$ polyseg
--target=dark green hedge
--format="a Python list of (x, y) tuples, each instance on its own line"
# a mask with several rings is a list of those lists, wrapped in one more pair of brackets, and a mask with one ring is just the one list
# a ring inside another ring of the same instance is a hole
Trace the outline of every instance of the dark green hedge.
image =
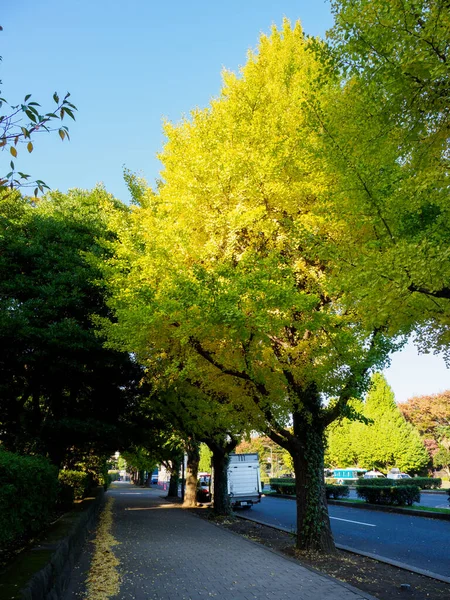
[(59, 479), (62, 485), (72, 488), (75, 499), (82, 499), (89, 491), (92, 486), (92, 477), (89, 473), (73, 470), (62, 470), (59, 474)]
[(326, 484), (325, 486), (327, 499), (334, 498), (334, 499), (345, 498), (349, 496), (349, 485)]
[(277, 492), (277, 493), (289, 495), (295, 495), (295, 478), (271, 478), (270, 481), (271, 488)]
[(395, 480), (386, 478), (380, 478), (368, 479), (360, 478), (356, 483), (357, 487), (361, 485), (367, 487), (367, 486), (382, 487), (388, 486), (392, 487), (397, 486), (416, 486), (422, 489), (437, 489), (441, 487), (443, 481), (439, 478), (435, 478), (415, 477), (410, 479), (399, 479)]
[(390, 505), (411, 505), (415, 502), (420, 502), (420, 487), (411, 485), (401, 486), (397, 485), (393, 486), (379, 486), (367, 485), (369, 486), (358, 485), (356, 489), (358, 497), (364, 499), (367, 503)]
[(0, 449), (0, 471), (1, 475), (0, 496), (0, 547), (4, 547), (15, 540), (36, 533), (45, 526), (54, 512), (59, 488), (58, 483), (57, 470), (46, 458), (34, 456), (22, 456)]

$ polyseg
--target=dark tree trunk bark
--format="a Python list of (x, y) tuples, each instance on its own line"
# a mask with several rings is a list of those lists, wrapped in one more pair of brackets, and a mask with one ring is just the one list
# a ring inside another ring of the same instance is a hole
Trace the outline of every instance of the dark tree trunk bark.
[(171, 460), (170, 475), (170, 479), (168, 492), (167, 497), (178, 498), (179, 474), (180, 467), (181, 463), (180, 459), (178, 457)]
[(186, 485), (185, 490), (185, 495), (183, 505), (185, 507), (195, 507), (196, 505), (198, 469), (200, 457), (199, 444), (193, 441), (189, 445), (187, 449)]
[(228, 474), (229, 452), (218, 446), (212, 450), (213, 454), (212, 458), (213, 472), (213, 510), (216, 515), (228, 516), (232, 513), (229, 495), (228, 494)]
[(229, 455), (237, 444), (237, 440), (232, 438), (227, 439), (223, 434), (223, 439), (220, 443), (216, 439), (206, 439), (202, 440), (207, 444), (212, 453), (213, 487), (212, 493), (213, 499), (213, 512), (218, 516), (226, 516), (231, 514), (231, 506), (228, 491), (228, 473)]
[(144, 486), (145, 482), (145, 471), (143, 470), (139, 470), (139, 484), (140, 486)]
[(324, 475), (324, 444), (323, 431), (312, 429), (310, 423), (305, 429), (304, 440), (300, 441), (289, 449), (293, 460), (296, 484), (297, 534), (297, 548), (303, 551), (316, 551), (324, 553), (335, 553), (335, 547), (331, 529), (325, 492)]

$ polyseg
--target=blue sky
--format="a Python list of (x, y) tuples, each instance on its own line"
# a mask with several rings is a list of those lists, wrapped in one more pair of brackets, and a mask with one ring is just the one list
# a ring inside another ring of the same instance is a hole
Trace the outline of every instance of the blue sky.
[[(284, 15), (292, 21), (300, 19), (307, 34), (323, 36), (332, 23), (329, 3), (324, 0), (248, 0), (220, 2), (200, 0), (159, 2), (152, 0), (76, 0), (70, 4), (51, 0), (2, 0), (0, 43), (2, 94), (11, 104), (20, 102), (30, 92), (46, 112), (53, 108), (52, 93), (70, 91), (72, 101), (78, 107), (77, 122), (69, 122), (71, 141), (62, 143), (56, 136), (43, 135), (34, 140), (35, 150), (29, 157), (23, 150), (16, 161), (18, 168), (63, 191), (74, 187), (91, 188), (100, 181), (114, 195), (124, 201), (130, 199), (122, 178), (123, 166), (141, 173), (152, 185), (158, 176), (160, 166), (156, 157), (164, 142), (161, 125), (163, 118), (176, 121), (195, 107), (204, 107), (220, 90), (222, 68), (236, 70), (245, 63), (247, 50), (256, 47), (260, 32), (268, 32), (273, 23), (280, 25)], [(450, 388), (450, 372), (439, 357), (418, 355), (410, 344), (406, 349), (394, 357), (386, 376), (400, 402), (414, 395), (433, 393)], [(1, 154), (0, 172), (6, 172), (11, 157)]]

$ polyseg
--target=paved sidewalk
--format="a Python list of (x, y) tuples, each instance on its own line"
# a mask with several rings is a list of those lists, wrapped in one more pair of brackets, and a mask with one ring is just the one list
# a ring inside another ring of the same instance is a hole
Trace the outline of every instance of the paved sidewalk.
[[(278, 554), (204, 520), (161, 498), (162, 490), (137, 488), (128, 484), (116, 483), (107, 494), (115, 498), (113, 512), (114, 516), (113, 535), (121, 543), (112, 549), (120, 561), (119, 569), (122, 577), (120, 592), (115, 598), (122, 600), (197, 600), (215, 598), (223, 600), (247, 600), (260, 599), (285, 600), (360, 600), (372, 597), (326, 576), (319, 575)], [(73, 589), (66, 598), (79, 598), (80, 592)]]

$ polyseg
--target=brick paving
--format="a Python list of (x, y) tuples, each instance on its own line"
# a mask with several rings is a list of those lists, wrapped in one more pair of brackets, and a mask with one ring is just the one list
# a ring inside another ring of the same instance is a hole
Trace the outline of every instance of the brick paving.
[[(161, 498), (162, 490), (137, 488), (125, 483), (116, 483), (107, 494), (115, 498), (113, 513), (114, 517), (113, 535), (121, 543), (112, 549), (121, 562), (119, 568), (122, 577), (121, 588), (115, 600), (201, 600), (215, 598), (223, 600), (249, 600), (260, 599), (283, 600), (349, 600), (374, 599), (367, 594), (331, 578), (316, 573), (264, 547), (206, 521)], [(80, 587), (73, 584), (65, 599), (80, 598)]]

